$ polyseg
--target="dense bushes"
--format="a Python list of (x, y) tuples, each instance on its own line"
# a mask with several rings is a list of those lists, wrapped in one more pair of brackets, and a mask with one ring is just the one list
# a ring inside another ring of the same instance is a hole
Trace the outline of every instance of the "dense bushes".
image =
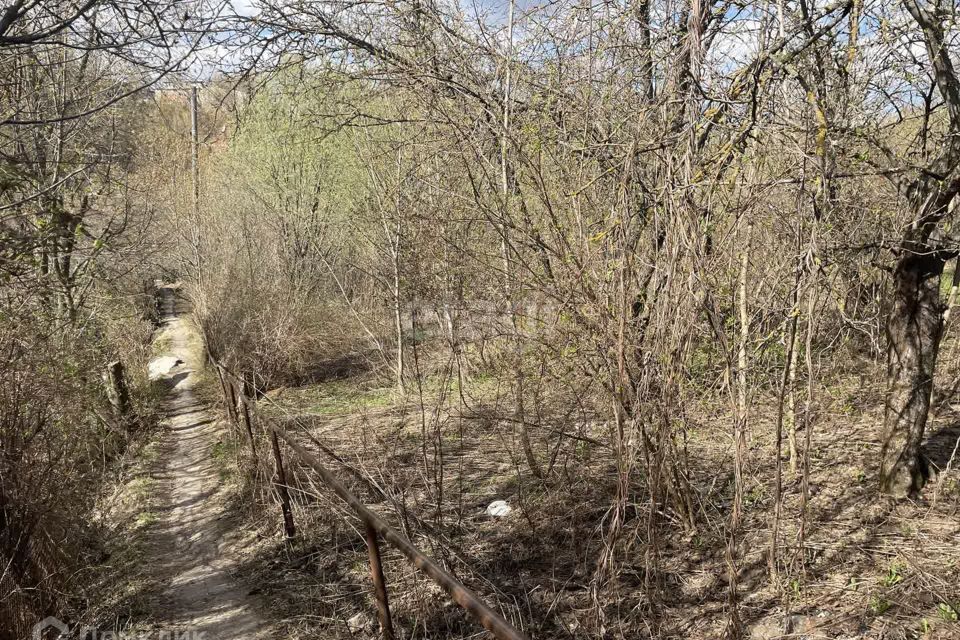
[(282, 76), (255, 96), (242, 115), (241, 125), (225, 148), (215, 143), (205, 163), (202, 217), (196, 249), (200, 268), (191, 267), (191, 294), (210, 347), (218, 357), (257, 375), (268, 385), (287, 384), (310, 377), (319, 363), (349, 351), (365, 352), (371, 345), (362, 343), (357, 307), (366, 307), (370, 293), (361, 273), (348, 273), (357, 247), (351, 235), (357, 205), (363, 202), (366, 187), (350, 137), (301, 126), (322, 103), (316, 93), (291, 94)]
[[(145, 354), (138, 339), (127, 340), (134, 350), (118, 352), (115, 346), (105, 344), (95, 321), (79, 328), (60, 323), (35, 308), (29, 310), (6, 307), (0, 312), (0, 519), (0, 561), (4, 568), (0, 582), (0, 638), (15, 640), (28, 636), (32, 625), (47, 614), (68, 612), (90, 574), (77, 575), (77, 570), (86, 567), (99, 542), (91, 530), (93, 508), (115, 456), (124, 449), (128, 435), (111, 412), (102, 377), (106, 362), (120, 355), (128, 365), (141, 427), (150, 414), (149, 395), (144, 393)], [(120, 327), (107, 328), (102, 334), (149, 335), (149, 325), (135, 318)]]

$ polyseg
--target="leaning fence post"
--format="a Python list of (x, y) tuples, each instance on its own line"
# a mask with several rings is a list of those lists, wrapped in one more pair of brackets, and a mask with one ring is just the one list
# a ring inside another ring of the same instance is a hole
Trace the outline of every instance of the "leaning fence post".
[(249, 399), (246, 392), (246, 382), (244, 381), (239, 385), (238, 393), (240, 409), (243, 420), (247, 433), (252, 457), (255, 464), (258, 464), (258, 457), (252, 423), (252, 419), (248, 404)]
[(236, 427), (239, 427), (239, 418), (236, 409), (236, 404), (237, 402), (235, 385), (229, 377), (226, 377), (227, 387), (229, 392), (228, 405), (228, 412), (231, 419)]
[(230, 383), (222, 368), (218, 363), (216, 367), (221, 384), (225, 404), (228, 418), (232, 423), (235, 422), (234, 415), (234, 408), (231, 406), (232, 398)]
[(121, 361), (117, 360), (108, 364), (107, 369), (108, 391), (109, 400), (117, 416), (126, 424), (130, 411), (130, 403), (129, 392), (124, 373), (124, 367)]
[(283, 463), (278, 438), (275, 431), (271, 429), (271, 436), (272, 446), (276, 469), (275, 484), (280, 503), (284, 521), (284, 526), (285, 534), (288, 539), (292, 539), (295, 535), (295, 528)]
[(364, 521), (366, 530), (366, 541), (368, 549), (371, 577), (373, 582), (380, 626), (384, 640), (394, 640), (394, 634), (382, 564), (377, 530), (370, 522)]
[(235, 443), (234, 449), (237, 467), (240, 467), (241, 457), (241, 449), (240, 440), (241, 440), (239, 420), (237, 416), (236, 401), (234, 387), (228, 371), (218, 363), (214, 361), (220, 380), (225, 404), (228, 422), (231, 428), (231, 433)]

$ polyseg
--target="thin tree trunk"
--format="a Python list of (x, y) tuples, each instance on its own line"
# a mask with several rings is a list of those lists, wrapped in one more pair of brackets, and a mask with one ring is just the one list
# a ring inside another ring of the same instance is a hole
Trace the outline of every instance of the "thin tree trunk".
[(737, 559), (738, 540), (741, 524), (743, 493), (743, 467), (746, 448), (747, 410), (747, 382), (749, 327), (749, 315), (747, 307), (748, 284), (747, 280), (752, 232), (752, 224), (748, 224), (746, 232), (745, 246), (742, 250), (738, 286), (739, 343), (737, 356), (735, 417), (733, 434), (734, 446), (734, 495), (730, 518), (726, 555), (728, 574), (728, 595), (729, 617), (727, 637), (735, 640), (743, 636), (743, 627), (739, 612), (739, 573)]
[(396, 373), (398, 390), (402, 393), (407, 392), (404, 380), (405, 358), (402, 318), (401, 265), (402, 236), (403, 228), (401, 213), (402, 167), (402, 146), (397, 150), (397, 186), (395, 204), (396, 221), (393, 238), (389, 239), (388, 226), (384, 220), (384, 227), (391, 245), (393, 280), (393, 307), (397, 346)]
[[(798, 453), (797, 440), (797, 400), (796, 389), (797, 367), (798, 358), (794, 356), (789, 360), (787, 387), (787, 411), (785, 417), (789, 456), (789, 472), (791, 476), (795, 476), (797, 472)], [(791, 354), (796, 354), (800, 334), (796, 331), (799, 318), (799, 307), (797, 307), (791, 320), (790, 343), (787, 347)]]
[(651, 104), (655, 97), (653, 58), (651, 43), (651, 13), (650, 8), (651, 0), (642, 0), (638, 6), (639, 16), (639, 53), (641, 62), (640, 67), (640, 85), (644, 98)]
[[(795, 355), (799, 311), (797, 307), (800, 287), (800, 265), (798, 265), (796, 275), (788, 324), (788, 333), (786, 343), (786, 358), (778, 398), (778, 408), (776, 428), (776, 469), (773, 519), (771, 525), (771, 544), (769, 554), (769, 567), (771, 582), (777, 584), (779, 568), (778, 560), (779, 533), (783, 501), (782, 444), (783, 440), (785, 416), (784, 407), (788, 389), (792, 398), (792, 385), (796, 370)], [(790, 442), (790, 459), (792, 467), (795, 466), (796, 446), (795, 415), (792, 415), (793, 423), (788, 425), (791, 434), (788, 438)]]
[(406, 389), (404, 380), (405, 360), (405, 355), (403, 335), (401, 285), (400, 276), (399, 253), (400, 223), (398, 222), (396, 231), (397, 235), (395, 249), (393, 253), (393, 307), (397, 347), (396, 362), (396, 377), (398, 390), (403, 394)]
[[(805, 360), (807, 380), (807, 390), (804, 414), (804, 442), (801, 474), (801, 500), (797, 550), (802, 571), (806, 571), (805, 543), (807, 535), (808, 506), (810, 497), (810, 463), (812, 446), (814, 387), (816, 378), (813, 360), (813, 340), (816, 324), (815, 316), (817, 301), (816, 279), (815, 274), (811, 279), (808, 291), (807, 322), (805, 340)], [(815, 226), (813, 239), (811, 244), (815, 244), (816, 230)]]
[(542, 471), (533, 450), (525, 417), (522, 359), (523, 353), (517, 309), (512, 281), (512, 261), (506, 219), (509, 214), (509, 204), (511, 188), (511, 179), (508, 158), (508, 139), (510, 128), (510, 107), (512, 80), (513, 35), (515, 2), (510, 0), (508, 12), (508, 51), (505, 72), (505, 87), (503, 111), (503, 130), (501, 136), (501, 180), (504, 222), (501, 226), (501, 248), (504, 273), (504, 290), (514, 334), (513, 336), (516, 373), (514, 384), (514, 394), (516, 411), (515, 418), (520, 430), (521, 445), (528, 465), (532, 474), (539, 479), (543, 477)]

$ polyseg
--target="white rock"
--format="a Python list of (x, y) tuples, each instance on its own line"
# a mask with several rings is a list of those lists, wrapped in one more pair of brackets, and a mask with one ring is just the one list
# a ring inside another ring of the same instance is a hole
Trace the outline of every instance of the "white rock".
[(151, 360), (148, 366), (149, 376), (149, 380), (155, 380), (166, 374), (177, 365), (180, 361), (176, 356), (163, 356)]
[(512, 508), (505, 500), (496, 500), (489, 505), (486, 509), (487, 514), (493, 517), (502, 517), (512, 513)]
[(348, 619), (347, 624), (350, 633), (354, 635), (370, 631), (373, 627), (373, 621), (365, 612), (361, 612)]

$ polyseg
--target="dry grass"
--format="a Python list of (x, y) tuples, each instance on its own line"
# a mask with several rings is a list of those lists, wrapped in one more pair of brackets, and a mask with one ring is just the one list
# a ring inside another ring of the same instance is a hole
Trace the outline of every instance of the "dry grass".
[[(590, 585), (602, 545), (598, 531), (613, 494), (614, 472), (601, 445), (566, 437), (560, 444), (544, 427), (532, 433), (541, 456), (557, 451), (551, 479), (544, 484), (529, 476), (521, 460), (510, 454), (520, 450), (514, 426), (497, 418), (498, 388), (488, 379), (482, 381), (483, 394), (462, 403), (456, 390), (438, 395), (437, 385), (428, 389), (422, 407), (417, 393), (399, 396), (369, 373), (342, 380), (269, 394), (260, 407), (292, 431), (308, 430), (367, 479), (363, 483), (332, 459), (321, 455), (362, 498), (535, 638), (721, 637), (727, 620), (723, 532), (732, 493), (729, 421), (720, 407), (706, 403), (689, 413), (691, 480), (699, 505), (698, 530), (690, 533), (666, 526), (659, 542), (653, 602), (645, 588), (645, 504), (640, 486), (628, 513), (616, 577), (599, 592), (605, 627), (600, 631)], [(952, 618), (960, 600), (960, 471), (942, 473), (916, 502), (889, 503), (875, 492), (879, 389), (861, 383), (880, 376), (847, 375), (818, 391), (812, 436), (810, 490), (805, 545), (799, 549), (800, 479), (786, 474), (780, 584), (769, 583), (766, 558), (774, 478), (773, 398), (755, 398), (748, 460), (744, 533), (740, 546), (742, 615), (752, 637), (909, 638), (960, 638), (960, 626)], [(278, 541), (279, 511), (262, 491), (267, 506), (255, 512), (263, 542), (253, 551), (245, 570), (287, 625), (290, 637), (374, 637), (373, 627), (351, 631), (347, 621), (359, 614), (374, 618), (365, 547), (351, 514), (331, 492), (315, 484), (312, 473), (289, 462), (297, 491), (300, 538), (291, 547)], [(395, 623), (404, 638), (478, 638), (480, 629), (391, 549), (385, 558)], [(930, 425), (927, 453), (938, 467), (944, 468), (960, 433), (960, 414), (947, 410)], [(541, 416), (540, 424), (589, 438), (604, 438), (604, 423), (558, 414)], [(494, 499), (505, 499), (516, 508), (507, 518), (491, 519), (483, 510)], [(549, 398), (548, 406), (562, 407), (564, 398)]]

